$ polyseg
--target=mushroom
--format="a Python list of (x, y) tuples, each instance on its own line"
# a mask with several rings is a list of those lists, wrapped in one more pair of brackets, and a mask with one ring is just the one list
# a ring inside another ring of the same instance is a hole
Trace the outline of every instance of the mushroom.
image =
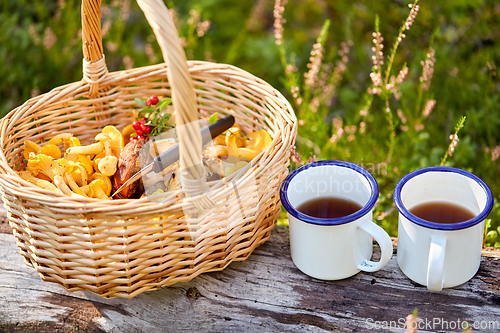
[(83, 186), (87, 185), (89, 176), (85, 167), (80, 163), (73, 163), (65, 167), (66, 171), (70, 172), (71, 176), (79, 186)]
[(120, 155), (123, 148), (123, 138), (120, 132), (113, 126), (106, 126), (101, 133), (96, 136), (95, 139), (98, 140), (103, 144), (106, 156), (97, 162), (98, 169), (103, 175), (108, 176), (112, 176), (116, 172), (118, 159)]
[(74, 136), (70, 133), (62, 133), (55, 136), (48, 141), (47, 144), (57, 145), (64, 141), (66, 143), (69, 139), (73, 137)]
[(89, 185), (89, 197), (90, 197), (107, 200), (112, 200), (105, 194), (106, 185), (104, 181), (100, 179), (94, 179)]
[(215, 145), (213, 146), (209, 146), (205, 149), (204, 153), (204, 157), (207, 158), (212, 158), (220, 156), (227, 156), (229, 155), (228, 151), (228, 147), (224, 145)]
[[(121, 152), (124, 147), (124, 140), (122, 135), (120, 131), (113, 126), (106, 126), (102, 131), (102, 133), (106, 134), (108, 136), (111, 152), (112, 155), (118, 158), (119, 158)], [(106, 155), (110, 155), (106, 149)], [(96, 139), (97, 141), (97, 136)]]
[(62, 193), (68, 196), (77, 197), (84, 197), (80, 195), (71, 191), (71, 190), (65, 182), (63, 176), (59, 175), (56, 175), (54, 178), (54, 182), (57, 187), (62, 191)]
[(61, 154), (62, 155), (60, 150), (56, 145), (50, 144), (45, 144), (38, 153), (45, 154), (45, 155), (53, 157), (54, 159), (58, 159), (61, 158)]
[(104, 190), (104, 191), (107, 197), (108, 196), (111, 194), (112, 188), (112, 184), (110, 178), (106, 176), (101, 173), (97, 173), (97, 172), (93, 174), (92, 175), (90, 179), (93, 181), (97, 179), (99, 179), (103, 181), (105, 185)]
[(29, 160), (27, 166), (29, 171), (36, 177), (39, 173), (48, 177), (53, 181), (55, 176), (62, 174), (62, 168), (58, 162), (54, 160), (55, 159), (50, 156), (43, 154), (38, 153), (34, 158)]
[(253, 132), (249, 134), (248, 139), (251, 141), (244, 147), (238, 148), (236, 141), (236, 135), (237, 131), (232, 128), (227, 131), (226, 137), (226, 144), (228, 147), (228, 152), (229, 156), (239, 156), (244, 157), (250, 160), (254, 158), (270, 145), (272, 140), (267, 131), (263, 130), (257, 132)]
[(97, 142), (86, 146), (77, 146), (68, 148), (66, 151), (67, 154), (79, 154), (96, 155), (100, 153), (105, 150), (103, 143), (101, 142)]
[(130, 140), (131, 134), (135, 133), (135, 129), (134, 129), (132, 124), (129, 124), (123, 129), (122, 134), (121, 132), (124, 142), (124, 144), (128, 143)]
[(64, 179), (74, 193), (75, 193), (82, 196), (87, 197), (86, 193), (80, 188), (73, 178), (70, 172), (65, 172), (64, 175)]
[(29, 160), (30, 158), (30, 153), (34, 153), (37, 154), (42, 148), (41, 146), (30, 140), (25, 140), (24, 143), (25, 147), (24, 150), (23, 155), (26, 160)]
[(22, 179), (42, 188), (59, 194), (63, 194), (63, 192), (53, 184), (51, 182), (36, 177), (29, 171), (22, 171), (18, 172), (18, 174)]

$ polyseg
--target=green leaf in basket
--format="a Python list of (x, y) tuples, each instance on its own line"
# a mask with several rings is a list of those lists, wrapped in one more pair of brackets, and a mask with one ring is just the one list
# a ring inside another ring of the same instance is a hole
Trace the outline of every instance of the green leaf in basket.
[(139, 106), (146, 107), (146, 104), (144, 100), (143, 99), (135, 98), (134, 100)]
[(158, 109), (159, 107), (161, 112), (162, 111), (169, 105), (170, 105), (171, 101), (171, 99), (167, 97), (167, 98), (162, 99), (157, 105)]
[(209, 125), (216, 122), (218, 119), (218, 114), (217, 112), (213, 114), (209, 117), (208, 122)]

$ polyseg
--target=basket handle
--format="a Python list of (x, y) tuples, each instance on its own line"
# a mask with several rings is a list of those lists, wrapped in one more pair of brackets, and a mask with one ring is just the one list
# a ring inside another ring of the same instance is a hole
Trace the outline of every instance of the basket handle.
[[(180, 168), (182, 187), (188, 197), (198, 197), (192, 202), (199, 211), (205, 210), (215, 205), (206, 194), (208, 190), (201, 160), (202, 152), (202, 141), (198, 119), (197, 105), (193, 82), (188, 69), (186, 55), (180, 43), (177, 31), (170, 16), (168, 9), (162, 0), (137, 0), (138, 4), (144, 13), (156, 37), (162, 51), (164, 60), (168, 67), (167, 73), (171, 88), (172, 100), (176, 110), (176, 129), (179, 140)], [(102, 38), (100, 24), (100, 0), (83, 0), (82, 7), (82, 30), (84, 62), (89, 62), (91, 66), (101, 62), (98, 81), (106, 77), (107, 71), (102, 50)], [(86, 74), (84, 65), (84, 79)], [(95, 75), (95, 68), (91, 74)]]

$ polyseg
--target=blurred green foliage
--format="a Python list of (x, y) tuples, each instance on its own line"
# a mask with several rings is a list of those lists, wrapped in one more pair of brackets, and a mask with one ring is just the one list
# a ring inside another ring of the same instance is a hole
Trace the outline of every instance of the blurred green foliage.
[[(288, 62), (296, 65), (295, 81), (302, 88), (311, 50), (326, 19), (331, 22), (324, 41), (323, 62), (335, 65), (341, 58), (338, 53), (341, 41), (352, 41), (345, 70), (336, 84), (328, 106), (321, 104), (321, 112), (312, 112), (306, 107), (298, 105), (290, 92), (290, 82), (286, 77), (274, 35), (273, 0), (166, 0), (167, 5), (175, 10), (174, 18), (185, 47), (188, 58), (231, 63), (262, 78), (284, 93), (305, 122), (300, 128), (297, 149), (305, 159), (314, 154), (320, 159), (341, 159), (364, 165), (384, 166), (372, 170), (380, 186), (380, 197), (376, 210), (377, 221), (393, 235), (397, 235), (397, 212), (393, 209), (392, 192), (398, 180), (413, 169), (439, 164), (450, 143), (449, 137), (461, 116), (468, 116), (458, 145), (445, 164), (470, 171), (482, 178), (492, 189), (496, 201), (487, 235), (487, 245), (500, 244), (499, 229), (500, 162), (500, 82), (496, 66), (500, 64), (500, 4), (495, 1), (467, 0), (447, 1), (443, 0), (421, 1), (418, 16), (400, 45), (394, 61), (392, 73), (395, 77), (406, 62), (410, 71), (401, 86), (402, 100), (389, 99), (393, 127), (389, 125), (384, 98), (374, 98), (365, 116), (359, 115), (371, 97), (366, 90), (372, 86), (372, 44), (375, 16), (378, 12), (386, 59), (402, 24), (409, 12), (407, 1), (329, 0), (289, 0), (284, 13), (284, 45)], [(82, 79), (82, 69), (80, 0), (3, 0), (0, 5), (0, 115), (5, 114), (31, 97), (61, 85)], [(163, 60), (151, 30), (136, 3), (128, 0), (104, 0), (102, 4), (102, 21), (106, 61), (110, 71), (153, 64)], [(422, 65), (431, 45), (435, 51), (434, 75), (428, 91), (419, 92)], [(352, 138), (346, 133), (332, 142), (331, 138), (336, 132), (333, 118), (341, 119), (343, 129), (352, 130)], [(424, 101), (434, 99), (437, 103), (428, 117), (421, 117)], [(408, 122), (404, 124), (395, 112), (399, 108), (405, 113)], [(395, 134), (393, 138), (394, 151), (388, 160), (388, 151), (391, 146), (391, 133)], [(360, 131), (360, 122), (364, 122), (364, 133)]]

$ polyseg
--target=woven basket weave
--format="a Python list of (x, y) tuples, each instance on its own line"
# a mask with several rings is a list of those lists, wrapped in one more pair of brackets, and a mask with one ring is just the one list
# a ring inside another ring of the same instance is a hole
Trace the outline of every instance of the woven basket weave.
[[(0, 123), (0, 181), (2, 198), (7, 208), (9, 222), (27, 264), (35, 268), (43, 280), (58, 283), (69, 291), (85, 290), (106, 297), (133, 297), (143, 292), (179, 282), (185, 282), (204, 272), (221, 270), (233, 261), (245, 260), (255, 248), (267, 240), (280, 212), (279, 186), (288, 173), (289, 155), (295, 140), (297, 126), (292, 107), (281, 94), (265, 82), (234, 66), (197, 61), (187, 61), (167, 9), (162, 0), (137, 0), (153, 30), (164, 55), (165, 63), (118, 72), (107, 72), (102, 49), (99, 0), (83, 0), (82, 8), (84, 75), (81, 81), (56, 88), (47, 93), (31, 99), (9, 113)], [(176, 113), (182, 170), (191, 170), (182, 175), (182, 191), (165, 193), (163, 204), (146, 199), (121, 199), (112, 201), (64, 196), (43, 189), (22, 180), (15, 171), (24, 170), (27, 164), (22, 155), (23, 143), (26, 138), (41, 144), (58, 133), (71, 132), (84, 144), (91, 143), (104, 126), (114, 125), (120, 129), (130, 123), (136, 99), (153, 95), (172, 96)], [(273, 138), (272, 145), (253, 160), (248, 171), (242, 170), (223, 180), (207, 183), (199, 166), (202, 150), (197, 119), (200, 108), (210, 113), (233, 114), (244, 131), (266, 129)], [(183, 212), (202, 208), (205, 213), (187, 217)]]

